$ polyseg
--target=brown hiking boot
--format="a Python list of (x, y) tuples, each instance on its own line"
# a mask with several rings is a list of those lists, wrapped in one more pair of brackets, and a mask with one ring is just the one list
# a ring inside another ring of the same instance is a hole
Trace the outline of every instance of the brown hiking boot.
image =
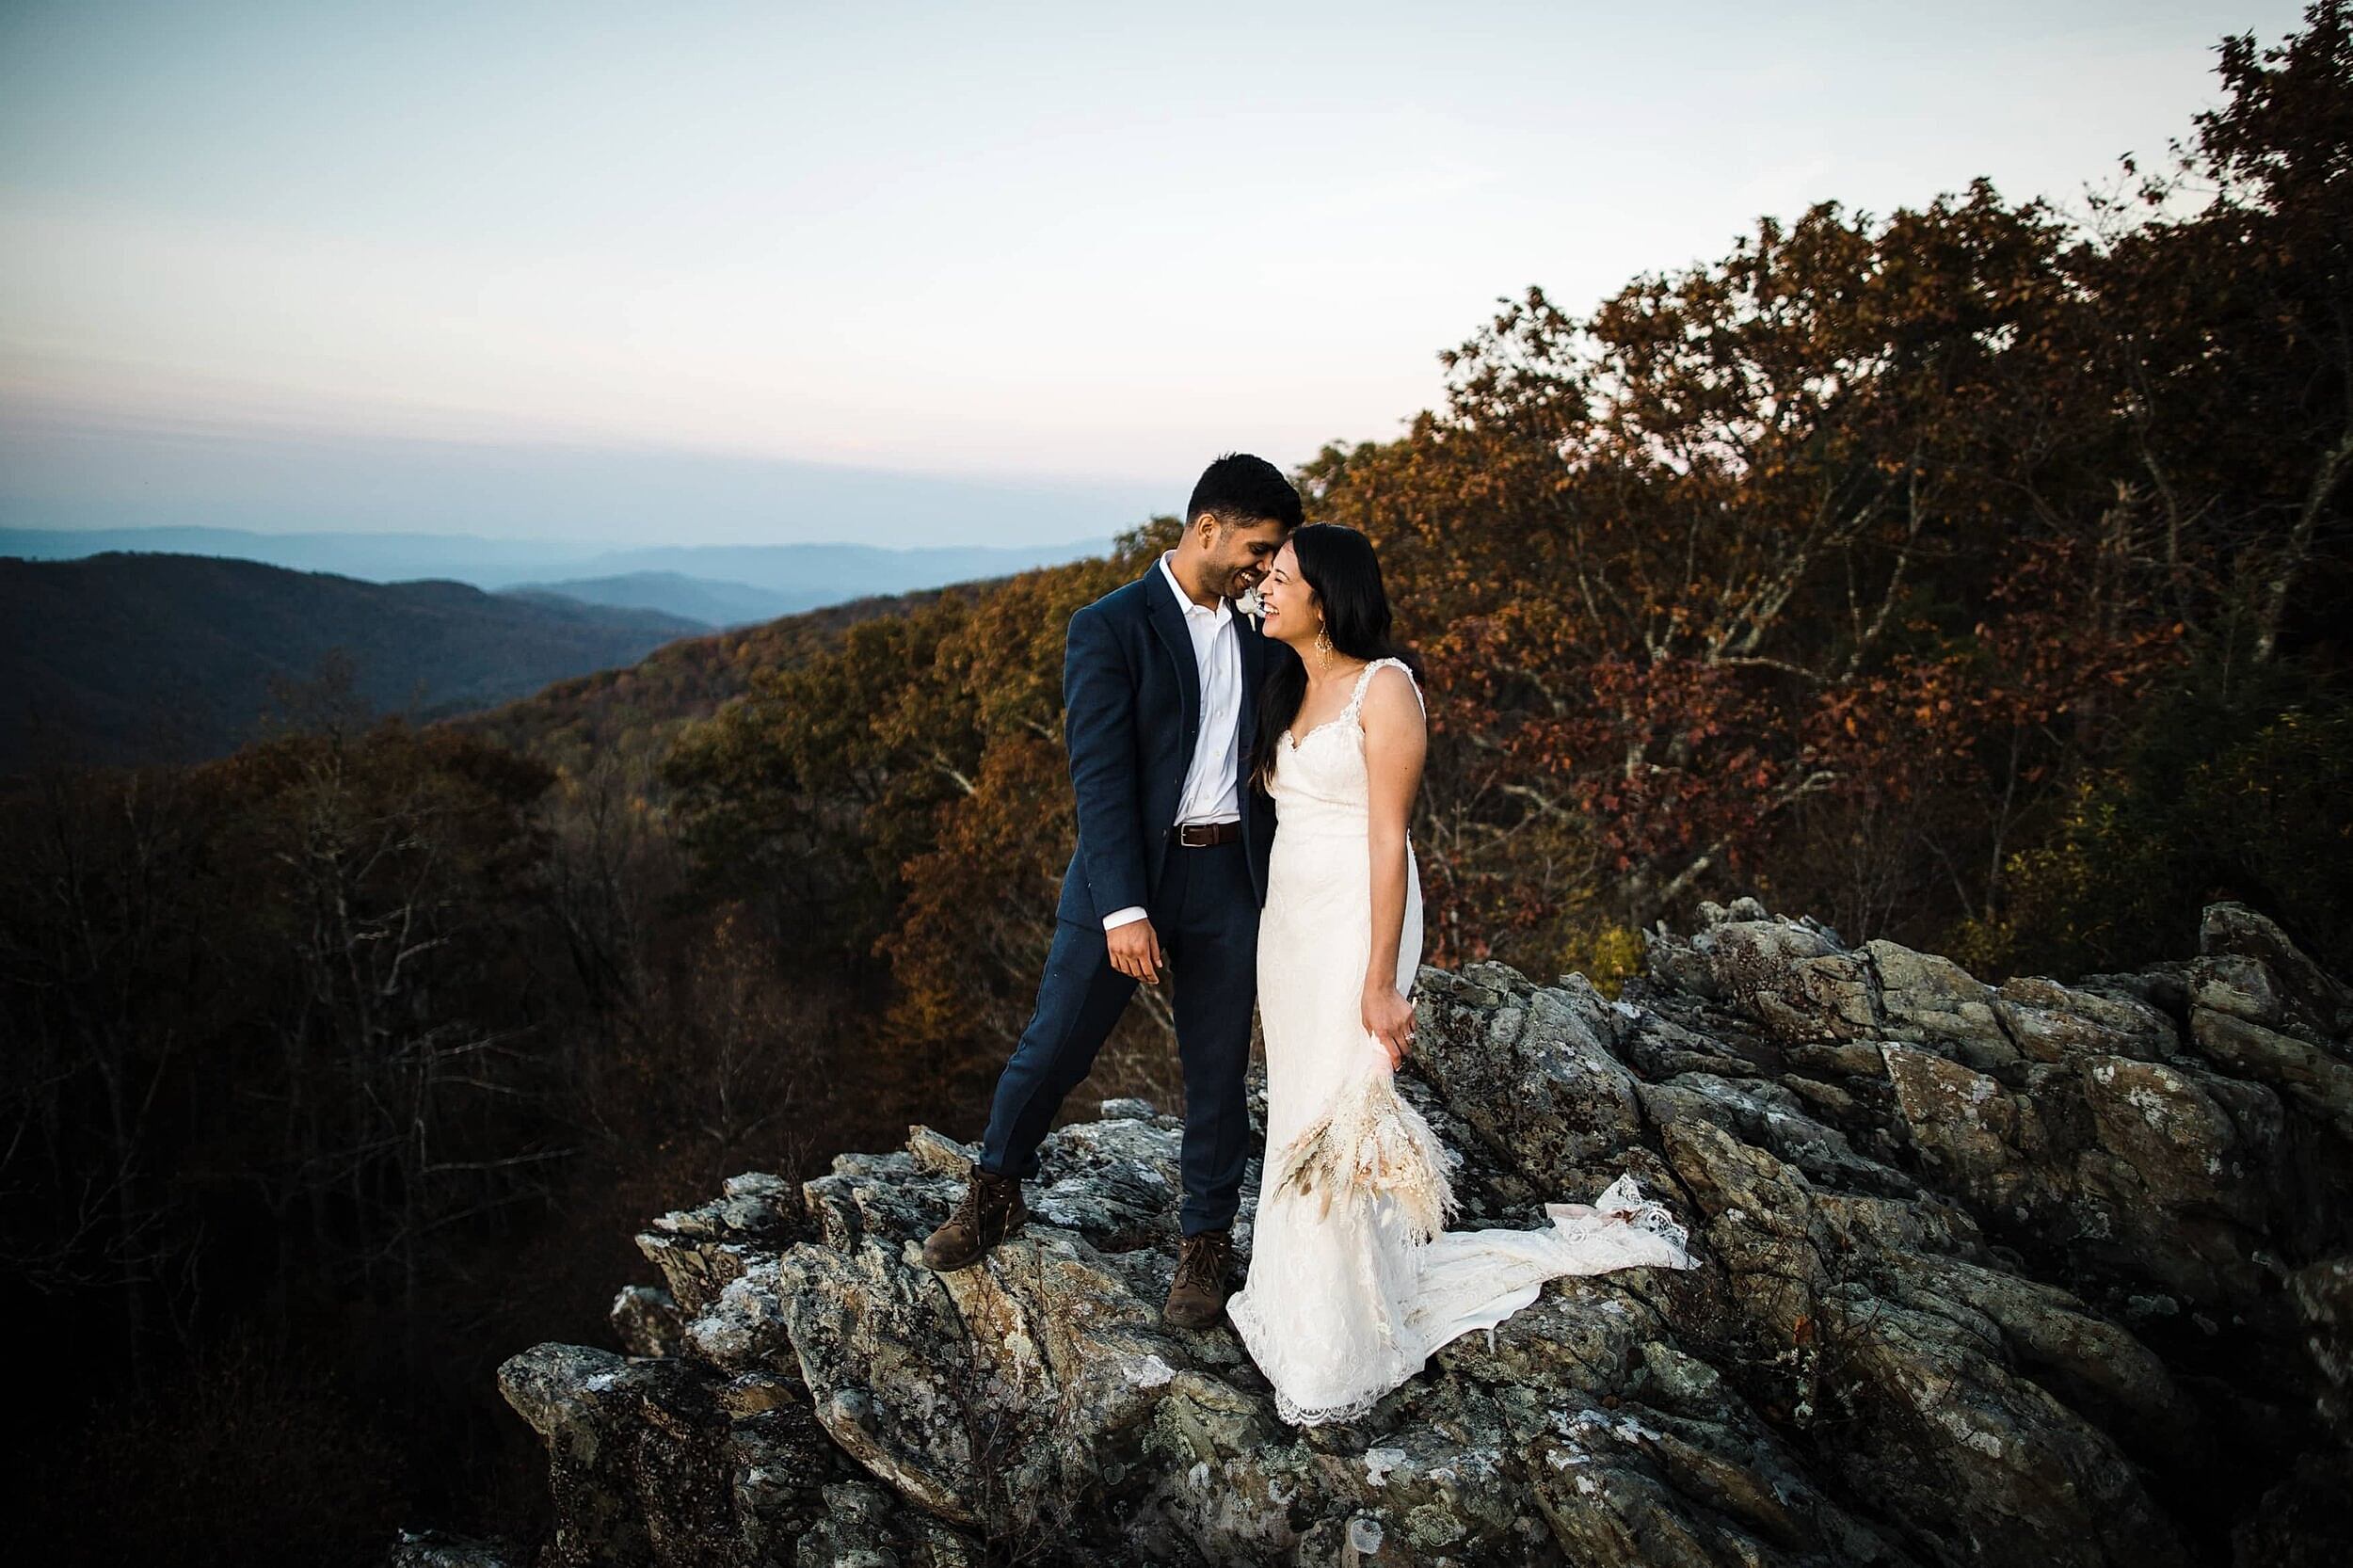
[(1204, 1230), (1183, 1239), (1179, 1260), (1163, 1313), (1165, 1322), (1182, 1328), (1203, 1329), (1216, 1322), (1225, 1308), (1227, 1278), (1234, 1256), (1229, 1229)]
[(1017, 1177), (996, 1175), (975, 1166), (970, 1171), (968, 1187), (949, 1219), (927, 1238), (923, 1247), (923, 1263), (934, 1272), (953, 1272), (973, 1264), (1008, 1235), (1017, 1232), (1028, 1218)]

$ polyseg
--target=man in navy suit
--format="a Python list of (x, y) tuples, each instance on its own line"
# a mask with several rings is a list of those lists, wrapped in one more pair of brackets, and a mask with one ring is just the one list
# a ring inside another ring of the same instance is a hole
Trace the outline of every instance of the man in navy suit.
[(1257, 584), (1303, 514), (1299, 494), (1274, 466), (1249, 455), (1226, 455), (1206, 469), (1188, 502), (1183, 537), (1141, 577), (1076, 612), (1068, 626), (1064, 680), (1065, 737), (1080, 830), (1034, 1012), (1000, 1079), (980, 1157), (957, 1209), (925, 1242), (925, 1263), (941, 1272), (970, 1266), (1027, 1218), (1019, 1180), (1038, 1171), (1038, 1149), (1065, 1095), (1082, 1080), (1140, 982), (1158, 984), (1167, 966), (1187, 1104), (1181, 1156), (1183, 1248), (1164, 1315), (1178, 1326), (1206, 1327), (1222, 1313), (1249, 1131), (1244, 1084), (1256, 992), (1256, 944), (1274, 828), (1273, 802), (1247, 776), (1268, 641), (1230, 601)]

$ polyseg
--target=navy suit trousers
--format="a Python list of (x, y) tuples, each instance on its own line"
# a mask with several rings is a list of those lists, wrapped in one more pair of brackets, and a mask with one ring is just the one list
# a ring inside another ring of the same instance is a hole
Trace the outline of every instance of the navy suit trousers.
[[(1184, 1192), (1179, 1220), (1184, 1235), (1228, 1226), (1236, 1212), (1250, 1144), (1245, 1085), (1256, 984), (1256, 952), (1259, 915), (1242, 840), (1197, 848), (1171, 845), (1164, 873), (1147, 909), (1165, 958), (1161, 983), (1170, 986), (1186, 1100), (1181, 1163)], [(978, 1164), (992, 1174), (1037, 1175), (1038, 1149), (1064, 1098), (1085, 1077), (1139, 982), (1111, 967), (1106, 934), (1100, 925), (1058, 920), (1033, 1014), (1000, 1079)]]

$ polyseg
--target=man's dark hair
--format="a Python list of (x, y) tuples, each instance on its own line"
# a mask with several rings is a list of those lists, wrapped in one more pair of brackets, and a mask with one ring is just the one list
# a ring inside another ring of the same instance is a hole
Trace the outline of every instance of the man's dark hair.
[(1303, 503), (1296, 489), (1276, 467), (1261, 458), (1244, 454), (1226, 454), (1217, 458), (1204, 471), (1192, 494), (1185, 516), (1188, 528), (1205, 512), (1212, 513), (1225, 525), (1271, 520), (1280, 523), (1287, 534), (1304, 521)]

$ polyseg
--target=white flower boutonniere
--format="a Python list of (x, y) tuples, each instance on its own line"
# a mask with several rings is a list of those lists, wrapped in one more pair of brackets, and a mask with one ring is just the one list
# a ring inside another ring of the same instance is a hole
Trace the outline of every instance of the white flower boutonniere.
[(1262, 631), (1263, 607), (1255, 586), (1247, 588), (1232, 601), (1236, 609), (1252, 619), (1255, 627)]

